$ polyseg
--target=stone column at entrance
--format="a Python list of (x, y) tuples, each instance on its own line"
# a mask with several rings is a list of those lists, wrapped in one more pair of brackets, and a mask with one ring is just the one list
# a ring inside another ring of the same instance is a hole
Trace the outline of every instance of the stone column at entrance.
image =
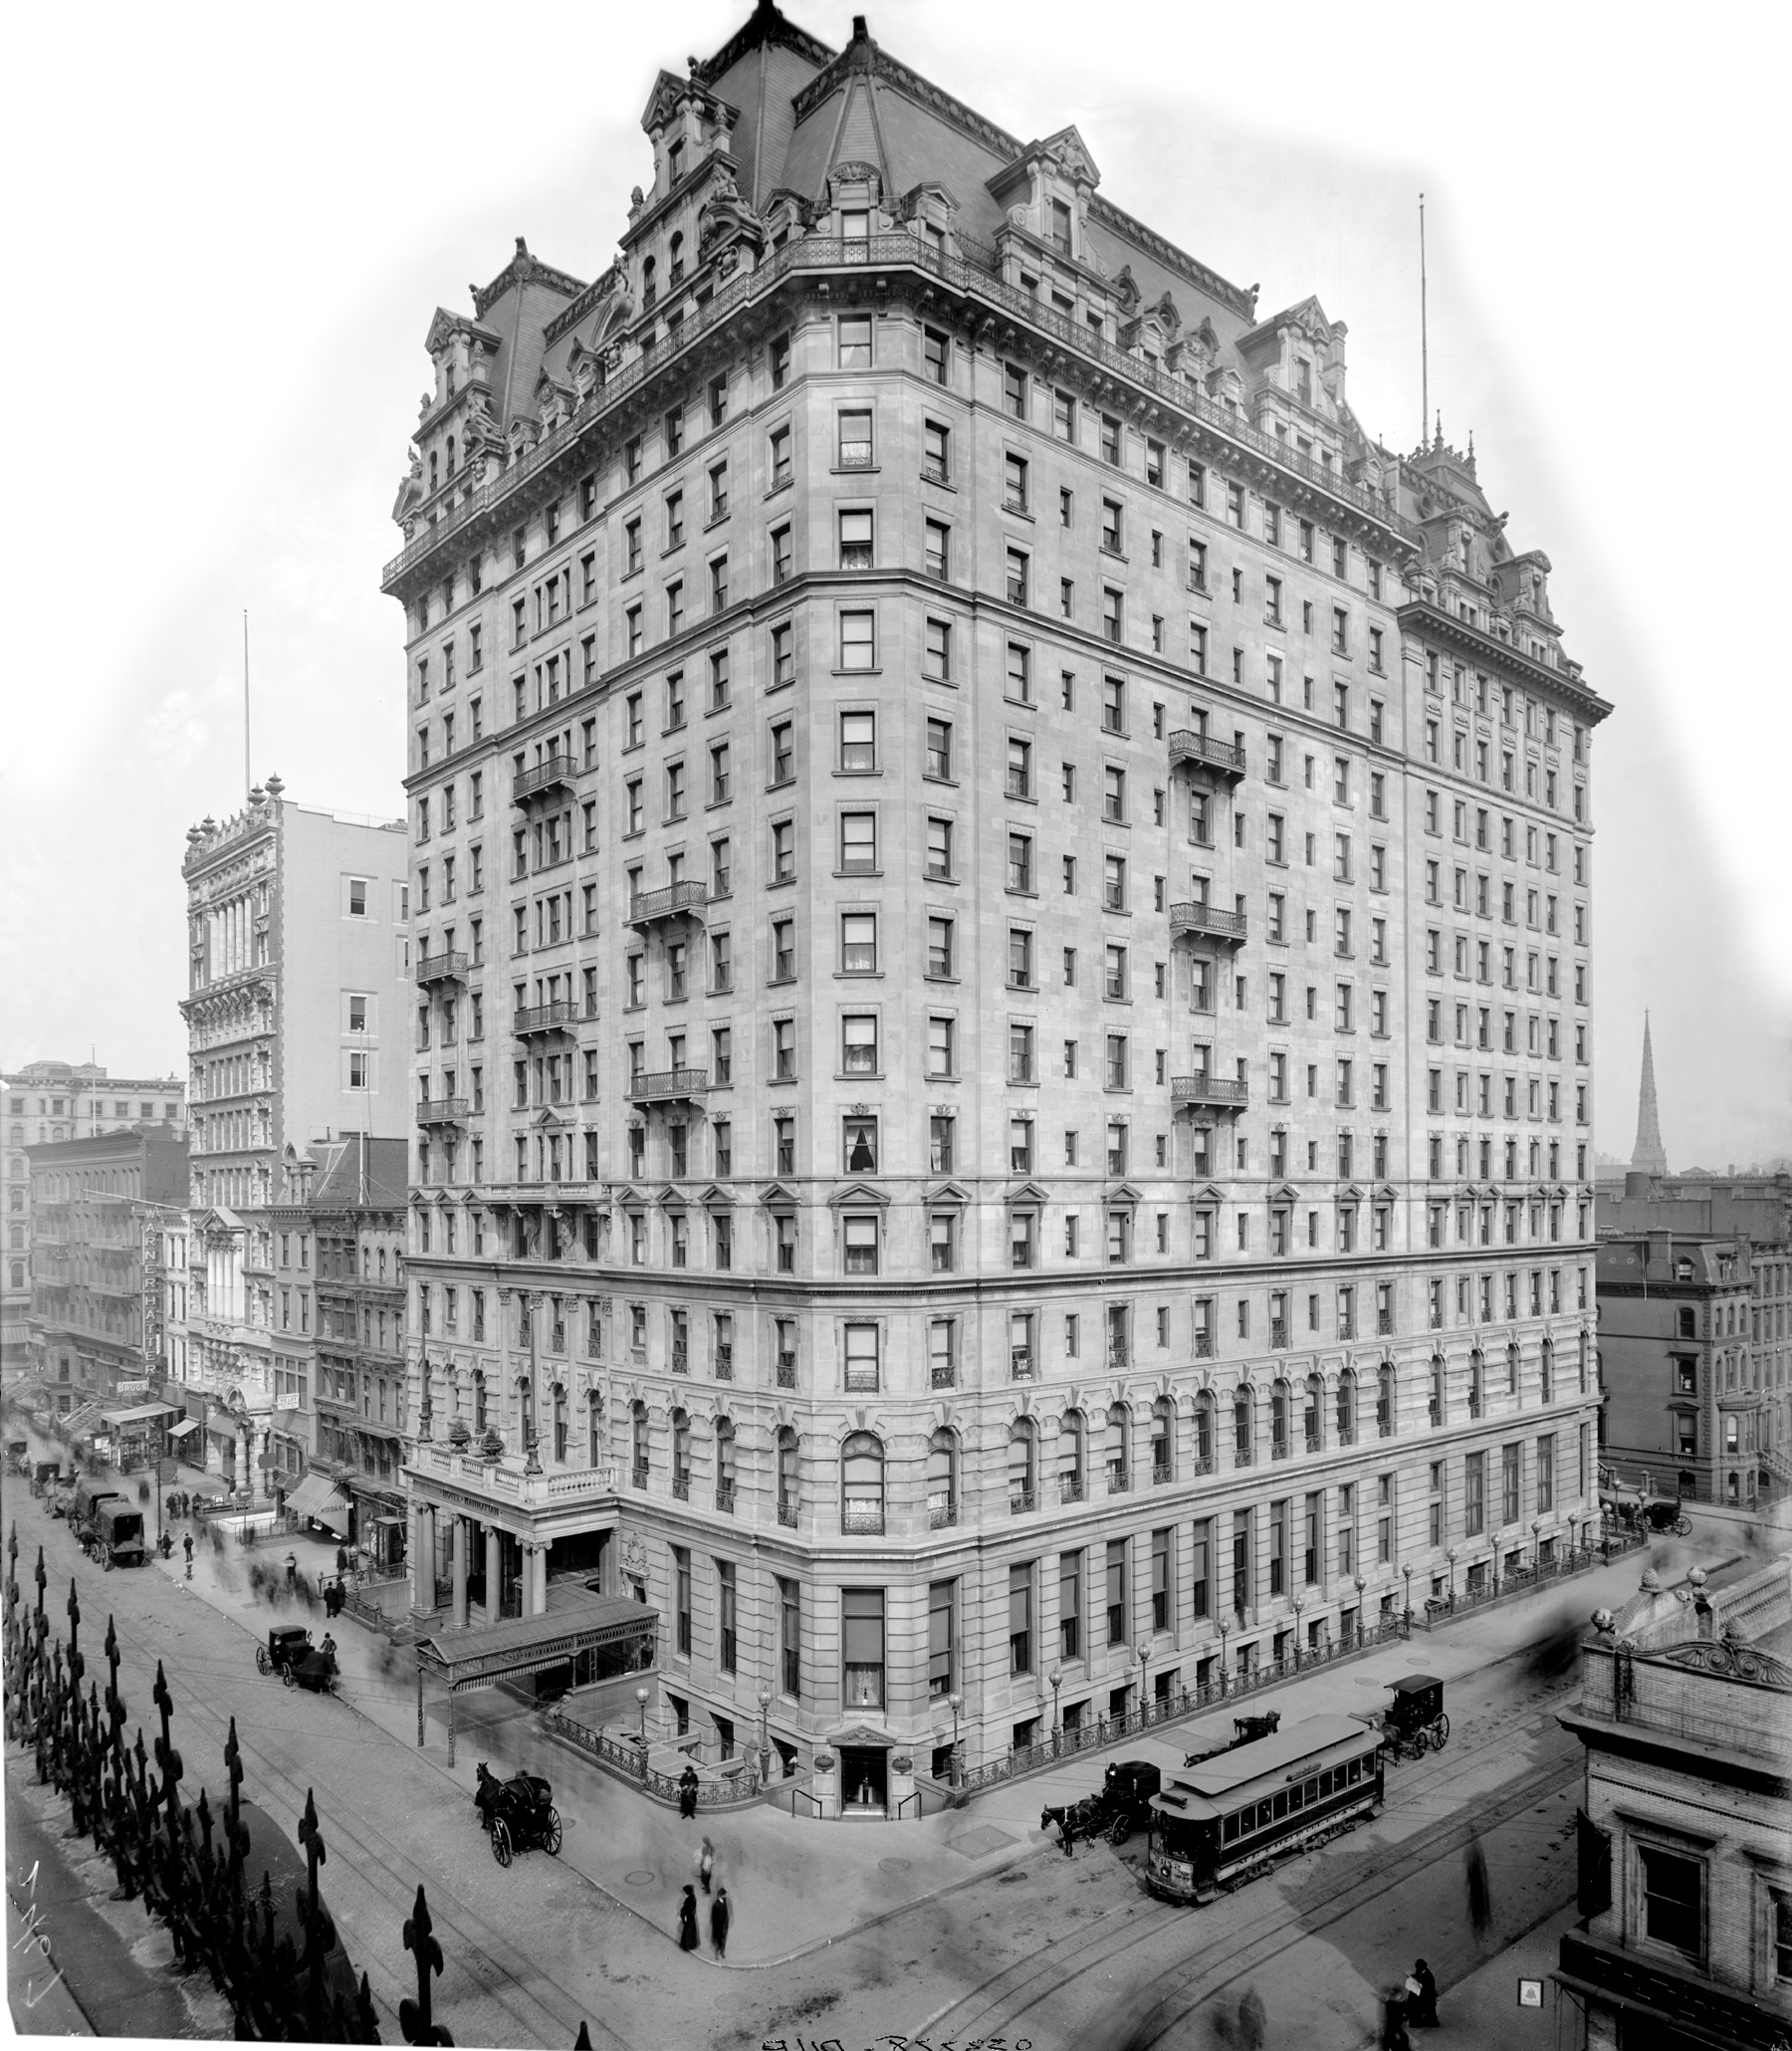
[(412, 1523), (409, 1535), (411, 1579), (411, 1605), (414, 1613), (423, 1613), (434, 1610), (436, 1566), (435, 1512), (432, 1504), (419, 1502), (412, 1505)]
[(464, 1516), (455, 1515), (452, 1529), (452, 1561), (453, 1595), (452, 1620), (455, 1627), (464, 1628), (468, 1621), (468, 1537), (467, 1520)]
[(497, 1621), (502, 1611), (501, 1575), (502, 1571), (502, 1550), (501, 1535), (497, 1526), (488, 1523), (486, 1527), (486, 1618), (488, 1623)]
[(526, 1541), (524, 1547), (524, 1614), (535, 1616), (545, 1613), (547, 1606), (547, 1574), (548, 1546), (544, 1542)]

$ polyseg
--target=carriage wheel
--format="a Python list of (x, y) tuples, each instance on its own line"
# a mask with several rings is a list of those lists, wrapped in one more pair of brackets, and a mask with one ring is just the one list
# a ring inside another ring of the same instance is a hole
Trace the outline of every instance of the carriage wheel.
[(1116, 1848), (1124, 1844), (1132, 1833), (1132, 1819), (1124, 1812), (1115, 1818), (1108, 1832), (1109, 1841)]
[(492, 1827), (492, 1848), (494, 1856), (500, 1866), (508, 1868), (512, 1864), (513, 1850), (509, 1828), (502, 1818), (495, 1818)]
[(293, 1667), (290, 1663), (282, 1666), (281, 1670), (283, 1685), (289, 1689), (296, 1686), (295, 1676)]
[(1439, 1717), (1432, 1727), (1431, 1734), (1432, 1750), (1441, 1752), (1449, 1742), (1450, 1724), (1447, 1712), (1440, 1712)]
[(266, 1646), (258, 1645), (255, 1650), (255, 1655), (258, 1671), (264, 1675), (268, 1674), (271, 1670), (271, 1662)]
[(1689, 1517), (1682, 1514), (1676, 1521), (1673, 1527), (1676, 1534), (1682, 1537), (1690, 1536), (1692, 1529), (1692, 1523)]
[(544, 1848), (552, 1855), (558, 1856), (561, 1848), (562, 1838), (562, 1826), (558, 1810), (550, 1807), (547, 1824), (542, 1840)]

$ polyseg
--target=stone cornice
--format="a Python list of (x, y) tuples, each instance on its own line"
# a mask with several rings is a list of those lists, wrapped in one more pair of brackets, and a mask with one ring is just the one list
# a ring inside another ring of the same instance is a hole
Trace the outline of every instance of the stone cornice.
[(1414, 598), (1395, 609), (1402, 628), (1422, 629), (1439, 638), (1448, 640), (1492, 667), (1502, 667), (1521, 681), (1557, 691), (1585, 714), (1589, 725), (1596, 725), (1612, 713), (1614, 707), (1583, 683), (1524, 654), (1512, 644), (1472, 626), (1426, 599)]

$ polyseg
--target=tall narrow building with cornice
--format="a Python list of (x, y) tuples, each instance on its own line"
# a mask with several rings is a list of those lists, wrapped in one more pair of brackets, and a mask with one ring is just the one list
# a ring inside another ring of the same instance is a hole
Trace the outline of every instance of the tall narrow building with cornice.
[[(764, 4), (715, 57), (654, 81), (642, 119), (652, 152), (613, 262), (588, 284), (526, 250), (427, 334), (434, 369), (383, 587), (405, 607), (419, 1017), (410, 1257), (415, 1602), (443, 1634), (549, 1609), (579, 1583), (658, 1611), (651, 1727), (701, 1733), (711, 1761), (757, 1739), (875, 1803), (919, 1771), (968, 1767), (1362, 1632), (1448, 1585), (1470, 1590), (1561, 1546), (1593, 1500), (1591, 734), (1609, 710), (1562, 648), (1542, 553), (1514, 551), (1464, 456), (1438, 441), (1404, 458), (1366, 435), (1348, 400), (1345, 328), (1310, 297), (1273, 313), (1111, 199), (1075, 127), (1022, 141), (906, 67), (858, 25), (837, 54)], [(634, 1678), (576, 1712), (635, 1721)]]
[(1646, 1013), (1639, 1100), (1639, 1121), (1632, 1161), (1633, 1170), (1654, 1176), (1666, 1176), (1670, 1171), (1660, 1127), (1650, 1024)]

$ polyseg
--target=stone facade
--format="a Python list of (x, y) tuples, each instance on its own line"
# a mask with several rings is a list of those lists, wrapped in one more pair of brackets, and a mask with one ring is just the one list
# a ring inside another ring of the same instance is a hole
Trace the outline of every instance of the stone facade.
[[(837, 57), (764, 7), (715, 60), (656, 83), (644, 121), (654, 156), (615, 265), (589, 286), (519, 250), (465, 317), (441, 310), (388, 590), (405, 605), (419, 997), (412, 1241), (417, 1605), (467, 1615), (538, 1605), (554, 1575), (588, 1571), (660, 1610), (663, 1710), (732, 1742), (761, 1712), (788, 1758), (828, 1741), (982, 1760), (1077, 1716), (1347, 1630), (1463, 1572), (1521, 1560), (1593, 1502), (1590, 733), (1608, 710), (1560, 647), (1541, 553), (1514, 553), (1465, 456), (1437, 441), (1403, 459), (1365, 438), (1346, 400), (1345, 330), (1310, 299), (1274, 315), (1109, 202), (1075, 129), (1023, 146), (859, 36)], [(941, 177), (899, 182), (885, 149)]]
[(1586, 1790), (1581, 1819), (1579, 1929), (1563, 1938), (1558, 1979), (1586, 2009), (1588, 2051), (1616, 2051), (1623, 2045), (1770, 2047), (1792, 2036), (1792, 1559), (1783, 1558), (1721, 1591), (1706, 1592), (1698, 1569), (1680, 1589), (1663, 1590), (1652, 1570), (1627, 1608), (1595, 1615), (1596, 1637), (1582, 1647), (1583, 1695), (1562, 1721), (1586, 1746)]

